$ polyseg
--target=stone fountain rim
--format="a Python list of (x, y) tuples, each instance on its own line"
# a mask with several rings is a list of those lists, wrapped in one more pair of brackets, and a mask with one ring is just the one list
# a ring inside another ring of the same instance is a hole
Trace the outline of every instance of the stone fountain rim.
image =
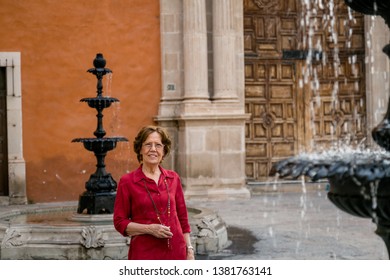
[[(102, 226), (107, 226), (107, 223), (101, 224), (92, 224), (95, 222), (108, 222), (113, 225), (112, 219), (114, 214), (97, 214), (93, 215), (89, 214), (77, 214), (77, 201), (67, 201), (63, 202), (53, 202), (30, 204), (22, 205), (22, 207), (18, 206), (12, 206), (11, 209), (5, 209), (0, 212), (0, 226), (3, 225), (10, 226), (9, 222), (4, 219), (20, 215), (33, 214), (39, 214), (54, 213), (70, 211), (75, 211), (70, 221), (74, 222), (85, 222), (84, 226), (89, 224), (97, 227)], [(197, 221), (214, 218), (218, 216), (216, 212), (210, 209), (201, 207), (187, 206), (188, 211), (193, 213), (192, 218)], [(33, 227), (45, 228), (46, 227), (56, 228), (73, 227), (72, 225), (55, 225), (32, 223), (26, 223), (22, 226), (30, 225)], [(20, 224), (12, 224), (12, 227), (16, 227)]]
[[(86, 216), (105, 217), (97, 222), (93, 219), (80, 221), (69, 219), (75, 224), (59, 223), (52, 224), (48, 223), (21, 222), (14, 223), (6, 218), (33, 213), (54, 213), (72, 211), (76, 214), (77, 201), (66, 201), (19, 205), (11, 205), (0, 208), (0, 259), (56, 259), (60, 258), (67, 259), (102, 259), (107, 257), (113, 259), (127, 259), (127, 248), (130, 243), (129, 237), (124, 237), (115, 230), (111, 214), (82, 214)], [(215, 210), (187, 205), (188, 211), (192, 212), (189, 220), (192, 229), (191, 238), (198, 254), (202, 255), (219, 252), (229, 245), (227, 226)]]

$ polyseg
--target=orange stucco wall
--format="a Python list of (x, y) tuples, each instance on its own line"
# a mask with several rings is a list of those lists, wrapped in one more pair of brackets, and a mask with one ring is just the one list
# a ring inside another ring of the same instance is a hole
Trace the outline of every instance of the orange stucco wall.
[(117, 181), (122, 174), (138, 165), (132, 149), (132, 142), (136, 133), (141, 126), (152, 123), (158, 111), (158, 104), (161, 95), (159, 17), (159, 0), (68, 0), (64, 1), (52, 0), (0, 0), (0, 52), (21, 52), (22, 86), (23, 141), (24, 158), (26, 162), (27, 182), (27, 194), (30, 202), (41, 202), (75, 200), (85, 189), (85, 183), (95, 170), (96, 160), (92, 153), (84, 149), (81, 143), (71, 143), (72, 139), (82, 137), (92, 137), (96, 127), (96, 111), (86, 104), (78, 101), (82, 98), (96, 96), (96, 77), (85, 71), (93, 67), (92, 62), (97, 53), (102, 53), (107, 61), (107, 67), (113, 70), (112, 81), (105, 77), (103, 95), (116, 97), (121, 101), (104, 110), (104, 127), (108, 136), (123, 136), (129, 139), (129, 143), (119, 143), (116, 149), (108, 153), (106, 159), (107, 169)]

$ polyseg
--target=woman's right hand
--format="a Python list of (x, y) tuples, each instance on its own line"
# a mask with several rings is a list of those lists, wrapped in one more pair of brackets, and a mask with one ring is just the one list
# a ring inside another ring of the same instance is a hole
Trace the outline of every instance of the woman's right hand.
[(158, 224), (150, 224), (149, 227), (150, 234), (156, 237), (157, 238), (171, 238), (173, 235), (171, 231), (170, 232), (170, 227), (164, 225)]

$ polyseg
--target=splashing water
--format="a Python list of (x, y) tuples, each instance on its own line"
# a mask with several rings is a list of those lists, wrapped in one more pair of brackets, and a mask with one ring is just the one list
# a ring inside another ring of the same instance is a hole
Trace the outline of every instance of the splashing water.
[[(326, 84), (321, 84), (321, 78), (319, 72), (323, 72), (325, 68), (333, 69), (333, 81), (331, 82), (330, 99), (330, 110), (336, 113), (339, 111), (349, 111), (344, 101), (340, 100), (339, 93), (342, 87), (347, 86), (348, 83), (354, 83), (354, 91), (359, 93), (359, 81), (352, 82), (345, 77), (342, 63), (340, 57), (340, 48), (352, 49), (353, 28), (357, 21), (353, 16), (352, 10), (348, 8), (346, 17), (342, 22), (338, 15), (339, 4), (332, 0), (326, 1), (326, 6), (323, 0), (301, 0), (302, 11), (300, 19), (300, 27), (302, 31), (302, 48), (308, 51), (305, 63), (302, 67), (302, 78), (298, 81), (298, 85), (302, 90), (306, 85), (310, 90), (311, 100), (308, 106), (311, 121), (309, 125), (313, 135), (322, 135), (316, 126), (315, 121), (319, 110), (324, 104), (321, 95), (322, 87)], [(362, 131), (364, 128), (356, 107), (351, 114), (353, 119), (343, 122), (340, 132), (344, 134), (348, 138), (355, 139), (355, 133), (349, 133), (355, 131)], [(358, 78), (360, 72), (359, 70), (358, 59), (356, 55), (348, 55), (348, 63), (351, 67), (352, 77)], [(337, 137), (336, 122), (329, 127), (330, 141), (335, 142), (340, 141)], [(308, 144), (308, 150), (314, 150), (318, 145), (312, 137)], [(359, 97), (361, 102), (360, 108), (364, 106), (364, 99)], [(325, 31), (326, 38), (318, 35)], [(339, 41), (339, 35), (345, 38)]]

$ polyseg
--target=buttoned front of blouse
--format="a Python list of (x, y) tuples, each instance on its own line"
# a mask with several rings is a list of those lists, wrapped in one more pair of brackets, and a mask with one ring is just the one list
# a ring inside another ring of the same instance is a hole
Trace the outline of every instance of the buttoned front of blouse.
[[(178, 174), (173, 171), (164, 169), (160, 167), (161, 173), (158, 185), (152, 180), (146, 177), (142, 171), (142, 165), (139, 168), (132, 172), (123, 176), (120, 180), (118, 186), (114, 209), (114, 225), (117, 231), (126, 237), (126, 228), (129, 223), (134, 222), (144, 224), (160, 224), (159, 215), (162, 224), (169, 226), (173, 236), (169, 240), (165, 238), (158, 238), (147, 234), (132, 236), (128, 256), (129, 259), (139, 259), (143, 260), (154, 259), (186, 259), (186, 244), (183, 233), (190, 233), (190, 228), (182, 186)], [(168, 194), (169, 192), (170, 202), (168, 208)]]

